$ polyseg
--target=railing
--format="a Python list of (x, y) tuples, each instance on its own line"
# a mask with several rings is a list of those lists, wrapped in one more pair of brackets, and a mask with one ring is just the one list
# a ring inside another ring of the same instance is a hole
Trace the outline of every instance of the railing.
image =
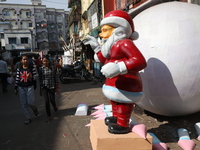
[(81, 14), (77, 14), (75, 13), (69, 16), (69, 24), (71, 24), (76, 21), (80, 21), (81, 19)]
[(31, 44), (6, 44), (5, 47), (6, 50), (22, 50), (31, 49)]

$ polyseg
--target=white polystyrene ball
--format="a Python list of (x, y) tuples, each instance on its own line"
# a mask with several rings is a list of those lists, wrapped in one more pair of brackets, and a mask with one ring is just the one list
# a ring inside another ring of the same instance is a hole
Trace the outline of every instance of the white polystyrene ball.
[(150, 7), (139, 14), (132, 20), (134, 21), (135, 29), (139, 34), (139, 39), (134, 42), (144, 56), (147, 62), (147, 66), (144, 70), (140, 72), (143, 84), (144, 98), (138, 105), (148, 111), (158, 114), (168, 116), (177, 116), (191, 114), (200, 111), (200, 14), (200, 6), (198, 5), (181, 2), (169, 2)]

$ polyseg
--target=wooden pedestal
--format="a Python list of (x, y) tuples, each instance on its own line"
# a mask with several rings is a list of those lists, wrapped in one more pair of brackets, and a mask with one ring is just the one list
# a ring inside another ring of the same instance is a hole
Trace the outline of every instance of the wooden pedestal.
[(148, 133), (147, 135), (147, 139), (144, 139), (138, 135), (132, 132), (131, 132), (127, 134), (112, 134), (108, 132), (108, 127), (104, 124), (104, 120), (91, 120), (90, 133), (90, 139), (92, 146), (93, 150), (152, 150), (152, 138)]

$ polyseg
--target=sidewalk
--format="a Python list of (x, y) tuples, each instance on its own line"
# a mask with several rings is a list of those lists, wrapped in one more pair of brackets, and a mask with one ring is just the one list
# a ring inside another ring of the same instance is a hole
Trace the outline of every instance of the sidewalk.
[(68, 84), (61, 84), (60, 94), (56, 98), (57, 103), (59, 110), (56, 114), (52, 108), (52, 116), (55, 118), (49, 123), (44, 122), (46, 115), (43, 97), (39, 97), (39, 89), (37, 88), (35, 92), (37, 107), (38, 105), (39, 115), (32, 118), (32, 123), (28, 125), (24, 125), (24, 116), (19, 100), (19, 96), (14, 95), (14, 85), (9, 85), (7, 94), (0, 91), (0, 109), (1, 111), (0, 116), (2, 119), (0, 125), (1, 125), (0, 132), (0, 149), (3, 150), (63, 150), (92, 150), (89, 138), (89, 127), (85, 127), (86, 124), (90, 123), (91, 116), (74, 116), (76, 108), (79, 103), (86, 103), (89, 107), (89, 111), (93, 107), (100, 104), (109, 102), (103, 95), (101, 91), (101, 86), (98, 82), (93, 82), (79, 81), (79, 82)]
[[(14, 95), (14, 85), (8, 85), (8, 93), (3, 93), (0, 89), (0, 119), (1, 117), (0, 126), (0, 150), (92, 150), (89, 137), (90, 135), (90, 128), (84, 126), (90, 123), (91, 118), (90, 113), (95, 111), (91, 107), (93, 107), (103, 103), (105, 104), (109, 104), (109, 100), (104, 96), (101, 89), (102, 85), (98, 82), (92, 81), (93, 82), (79, 81), (68, 84), (61, 84), (60, 94), (56, 96), (56, 100), (59, 110), (57, 113), (52, 111), (53, 120), (48, 123), (44, 122), (46, 115), (45, 107), (43, 97), (39, 97), (39, 89), (37, 88), (35, 92), (36, 102), (39, 112), (38, 116), (32, 118), (32, 123), (28, 125), (24, 125), (24, 115), (19, 100), (19, 96)], [(168, 117), (156, 115), (146, 111), (136, 106), (133, 111), (132, 115), (139, 123), (143, 124), (147, 127), (148, 131), (153, 133), (172, 150), (183, 150), (178, 145), (179, 138), (177, 132), (178, 128), (184, 128), (188, 130), (191, 141), (192, 139), (196, 144), (195, 150), (200, 150), (200, 142), (196, 139), (198, 136), (193, 125), (197, 122), (200, 122), (200, 112), (198, 113), (180, 117)], [(87, 116), (74, 116), (78, 103), (86, 103), (89, 107), (89, 111)]]

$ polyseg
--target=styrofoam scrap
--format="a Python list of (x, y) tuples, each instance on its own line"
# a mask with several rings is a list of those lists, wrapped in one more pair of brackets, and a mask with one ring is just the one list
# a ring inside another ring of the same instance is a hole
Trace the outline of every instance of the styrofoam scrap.
[(75, 116), (86, 116), (88, 111), (88, 105), (84, 103), (80, 103), (77, 107), (75, 114)]

